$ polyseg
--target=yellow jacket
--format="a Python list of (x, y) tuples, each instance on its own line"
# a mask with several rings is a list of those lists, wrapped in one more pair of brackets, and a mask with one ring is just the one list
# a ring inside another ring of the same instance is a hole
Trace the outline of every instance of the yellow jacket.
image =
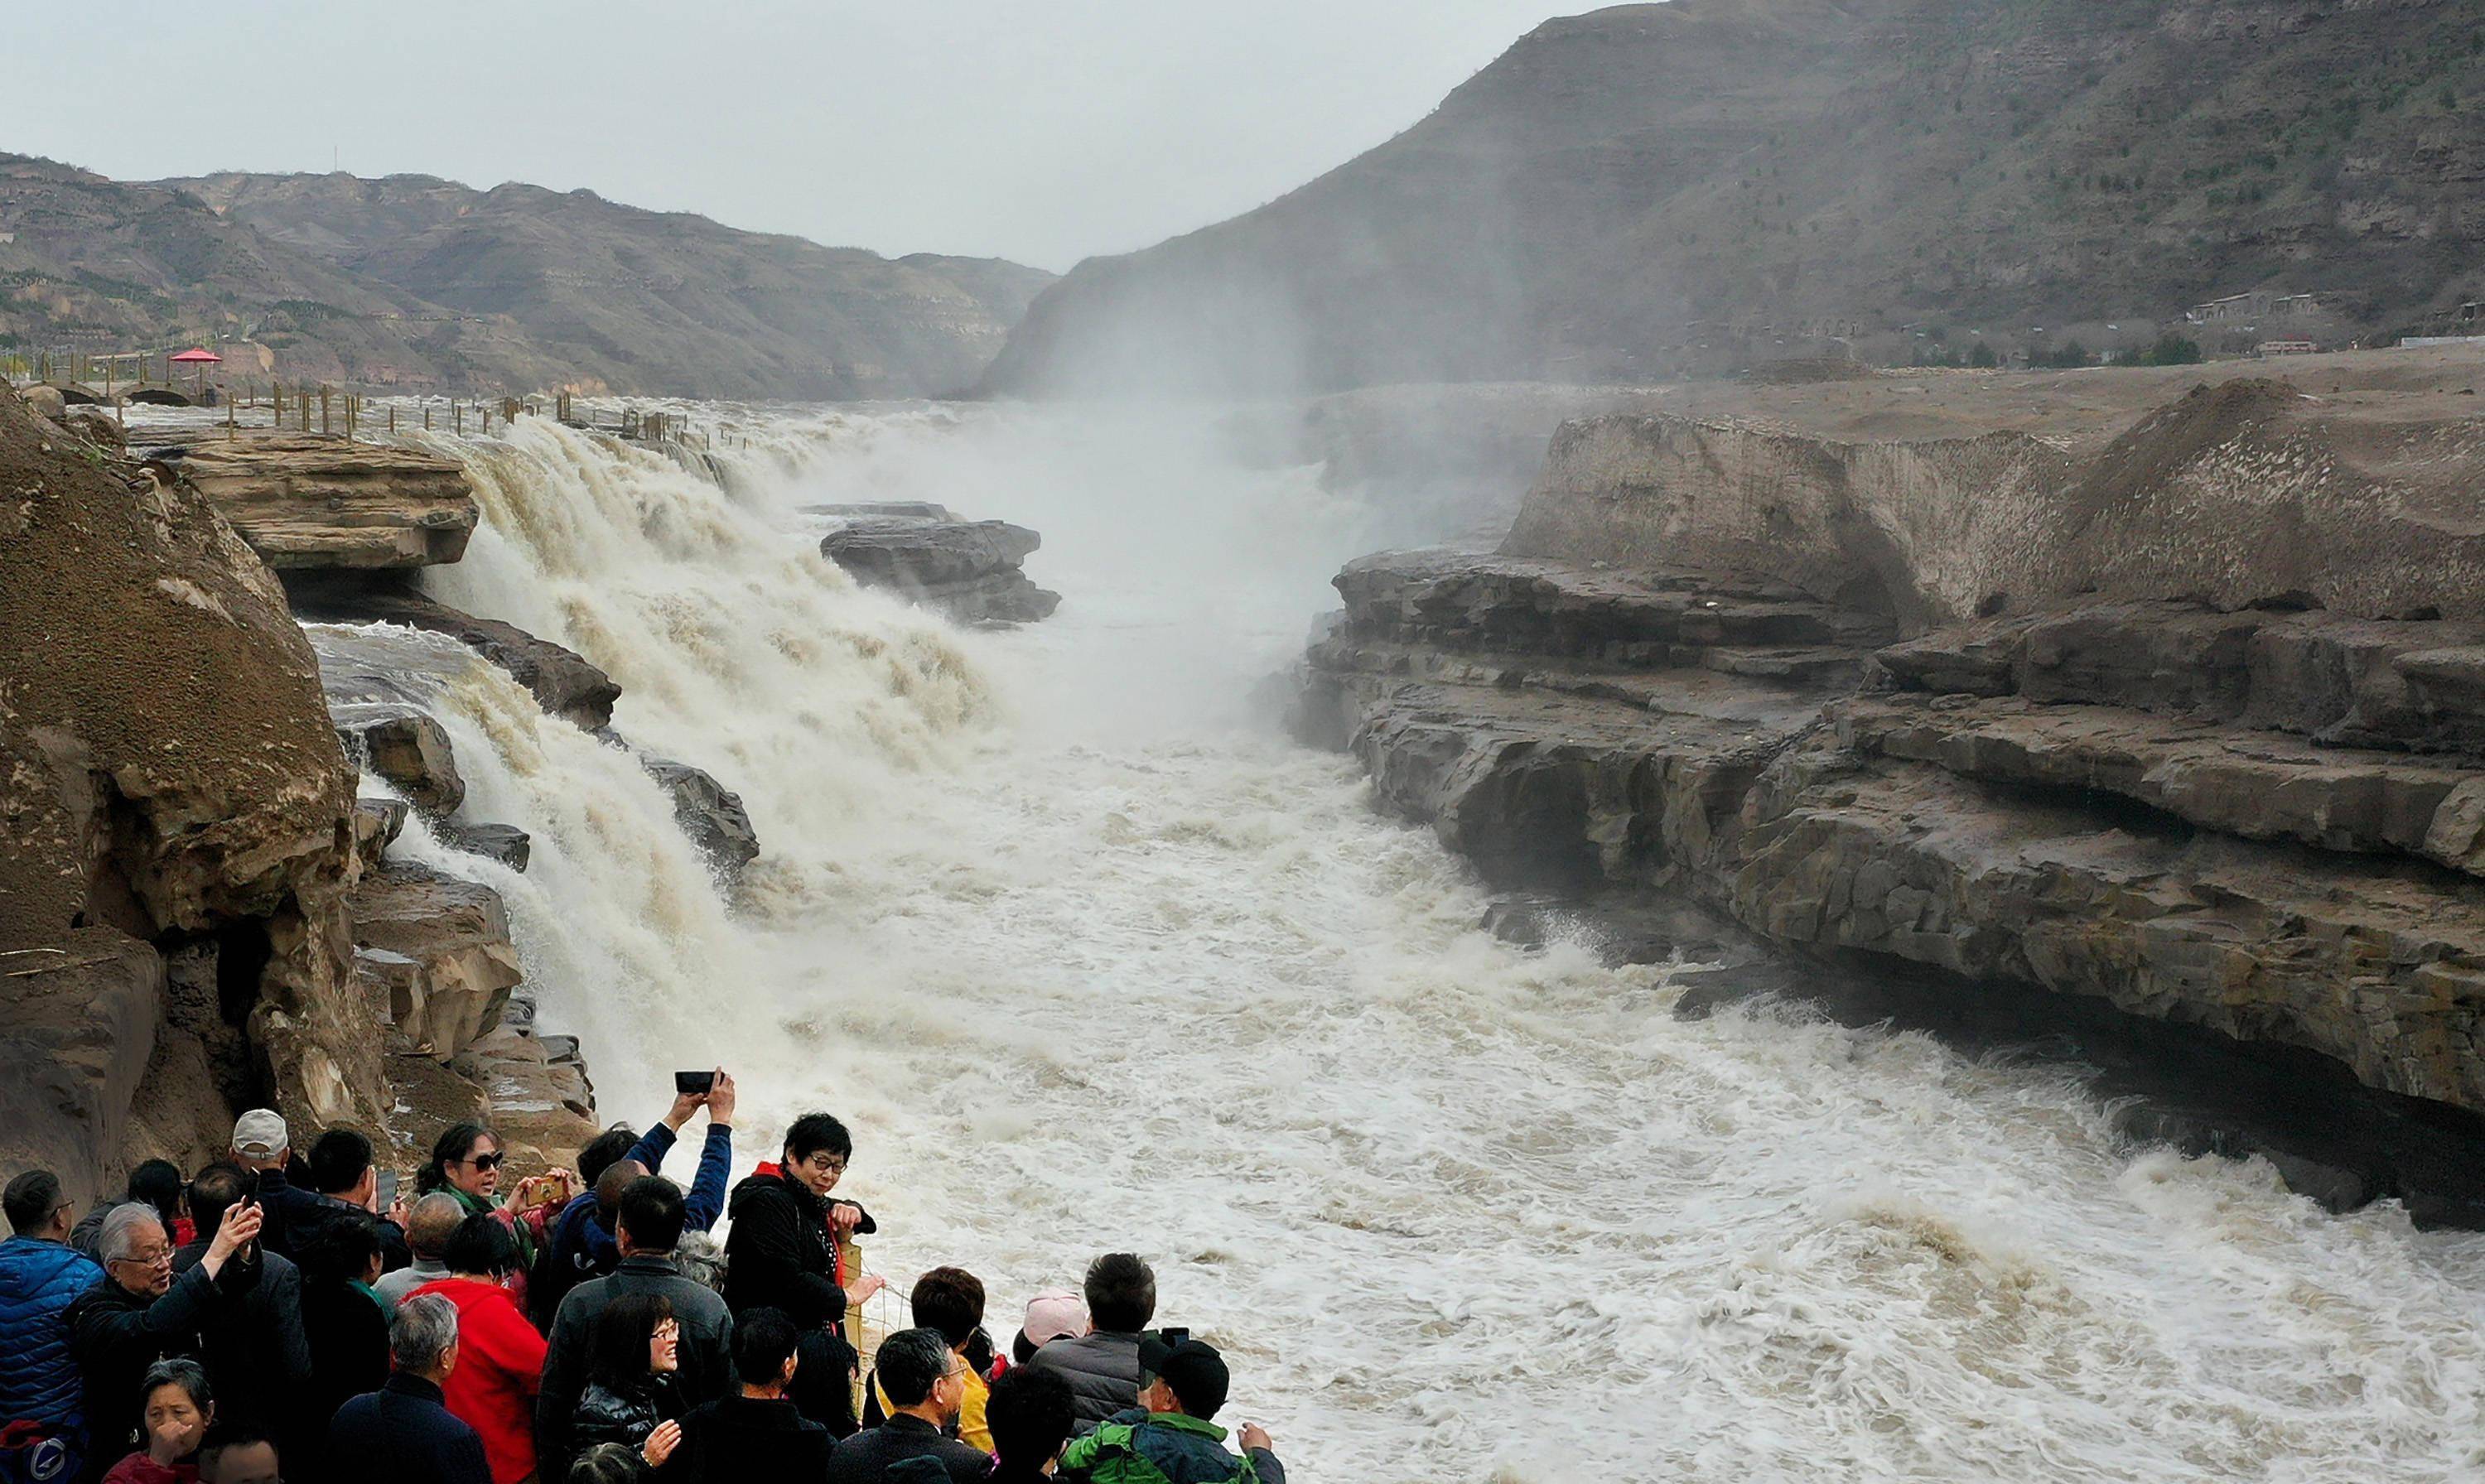
[[(957, 1440), (989, 1453), (995, 1451), (987, 1416), (990, 1387), (984, 1376), (969, 1368), (965, 1377), (965, 1390), (956, 1427)], [(882, 1417), (892, 1416), (893, 1411), (874, 1370), (870, 1383), (872, 1397)]]

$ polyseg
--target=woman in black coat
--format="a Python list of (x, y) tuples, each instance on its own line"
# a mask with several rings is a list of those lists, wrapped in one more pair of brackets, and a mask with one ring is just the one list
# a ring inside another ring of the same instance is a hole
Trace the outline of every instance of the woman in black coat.
[(632, 1293), (613, 1300), (595, 1319), (589, 1384), (571, 1417), (571, 1442), (583, 1452), (604, 1444), (620, 1444), (635, 1449), (650, 1471), (662, 1471), (681, 1444), (683, 1407), (674, 1382), (678, 1369), (679, 1326), (669, 1301), (660, 1293)]
[(731, 1196), (724, 1299), (737, 1318), (758, 1309), (775, 1309), (793, 1321), (800, 1336), (800, 1365), (791, 1395), (802, 1414), (841, 1439), (857, 1431), (851, 1386), (858, 1359), (843, 1331), (849, 1304), (865, 1302), (886, 1283), (875, 1274), (841, 1281), (835, 1253), (839, 1239), (876, 1231), (876, 1222), (857, 1203), (830, 1200), (852, 1156), (852, 1138), (840, 1120), (822, 1112), (798, 1119), (787, 1131), (778, 1166), (764, 1166), (737, 1185)]

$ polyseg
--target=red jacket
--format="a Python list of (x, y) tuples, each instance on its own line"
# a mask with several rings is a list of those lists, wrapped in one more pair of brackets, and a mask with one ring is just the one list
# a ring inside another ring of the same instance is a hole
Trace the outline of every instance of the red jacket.
[(445, 1408), (479, 1434), (494, 1484), (514, 1484), (536, 1471), (532, 1416), (547, 1352), (546, 1340), (525, 1318), (512, 1293), (499, 1286), (467, 1279), (448, 1279), (424, 1284), (408, 1297), (436, 1294), (450, 1300), (459, 1311), (457, 1362), (442, 1388)]
[(168, 1466), (155, 1462), (150, 1453), (142, 1449), (125, 1456), (105, 1474), (103, 1484), (196, 1484), (200, 1476), (196, 1465), (185, 1462)]

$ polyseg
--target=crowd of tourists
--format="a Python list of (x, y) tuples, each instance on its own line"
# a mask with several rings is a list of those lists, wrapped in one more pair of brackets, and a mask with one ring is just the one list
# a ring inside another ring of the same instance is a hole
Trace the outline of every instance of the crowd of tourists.
[[(1219, 1425), (1231, 1378), (1220, 1352), (1178, 1328), (1155, 1328), (1156, 1276), (1137, 1255), (1106, 1254), (1088, 1265), (1081, 1288), (1039, 1292), (1005, 1348), (989, 1336), (984, 1283), (957, 1266), (923, 1273), (909, 1295), (910, 1327), (881, 1336), (866, 1361), (849, 1314), (887, 1285), (880, 1276), (845, 1270), (852, 1238), (877, 1230), (863, 1206), (834, 1194), (854, 1150), (846, 1126), (826, 1113), (794, 1120), (771, 1160), (732, 1186), (734, 1083), (720, 1070), (706, 1093), (684, 1093), (645, 1134), (615, 1126), (578, 1150), (576, 1165), (503, 1185), (506, 1152), (491, 1128), (463, 1122), (442, 1132), (409, 1192), (397, 1193), (363, 1132), (330, 1127), (299, 1150), (284, 1119), (262, 1108), (236, 1120), (227, 1157), (188, 1174), (159, 1159), (128, 1172), (124, 1199), (80, 1213), (53, 1171), (19, 1173), (0, 1196), (13, 1235), (0, 1244), (0, 1484), (521, 1484), (821, 1480), (833, 1484), (972, 1484), (1055, 1478), (1114, 1484), (1284, 1483), (1266, 1433)], [(705, 1139), (686, 1188), (662, 1173), (683, 1128), (704, 1109)]]

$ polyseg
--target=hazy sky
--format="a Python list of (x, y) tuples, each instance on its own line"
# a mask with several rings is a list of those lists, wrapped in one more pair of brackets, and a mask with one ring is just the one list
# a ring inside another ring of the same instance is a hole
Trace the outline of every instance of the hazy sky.
[(122, 178), (228, 170), (435, 174), (483, 187), (513, 178), (882, 252), (989, 253), (1061, 270), (1085, 255), (1133, 249), (1258, 205), (1405, 128), (1541, 19), (1594, 7), (1554, 0), (748, 0), (663, 6), (626, 1), (394, 4), (135, 1), (91, 17), (12, 26), (0, 67), (0, 148), (50, 156)]

